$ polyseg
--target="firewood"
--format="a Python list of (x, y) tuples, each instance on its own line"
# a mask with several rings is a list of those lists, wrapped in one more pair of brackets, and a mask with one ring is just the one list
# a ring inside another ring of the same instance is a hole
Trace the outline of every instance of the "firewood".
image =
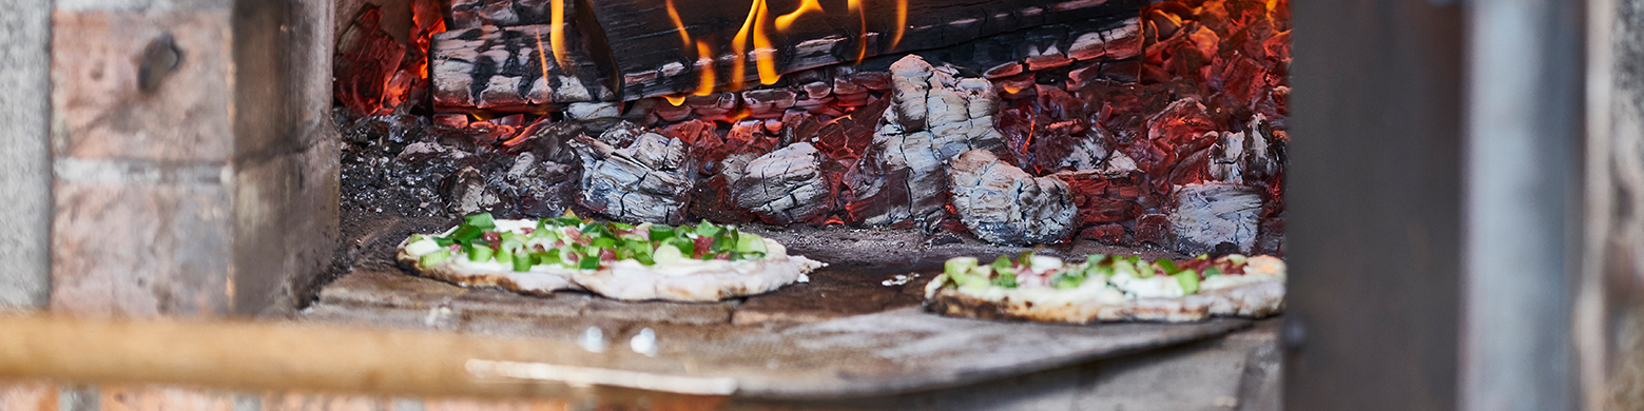
[(1045, 177), (1033, 177), (1017, 167), (1001, 161), (992, 152), (985, 150), (972, 150), (954, 160), (948, 174), (954, 208), (961, 220), (970, 231), (982, 239), (997, 244), (1020, 245), (1055, 243), (1066, 240), (1073, 231), (1077, 211), (1067, 184), (1055, 178)]
[[(917, 50), (940, 50), (944, 53), (979, 55), (969, 43), (987, 37), (991, 47), (1004, 49), (1004, 60), (978, 61), (991, 66), (971, 68), (979, 71), (1006, 60), (1019, 62), (1027, 57), (1028, 37), (1022, 32), (1045, 27), (1057, 35), (1032, 41), (1042, 59), (1076, 59), (1068, 54), (1080, 34), (1112, 29), (1127, 17), (1136, 16), (1142, 1), (1112, 1), (1012, 0), (960, 3), (935, 0), (907, 0), (905, 22), (898, 24), (897, 2), (863, 2), (861, 17), (839, 3), (800, 17), (786, 31), (767, 26), (765, 30), (773, 43), (776, 73), (787, 74), (818, 67), (854, 63), (857, 59)], [(664, 0), (610, 0), (590, 2), (607, 38), (617, 68), (625, 75), (624, 98), (630, 100), (687, 92), (701, 87), (696, 44), (685, 44)], [(727, 40), (735, 38), (750, 10), (747, 2), (701, 2), (675, 9), (690, 40), (710, 44), (716, 86), (759, 81), (751, 41), (745, 46), (743, 72), (731, 73), (736, 56)], [(1097, 35), (1084, 41), (1081, 51), (1102, 50), (1096, 57), (1124, 54), (1119, 46), (1126, 37)], [(798, 0), (769, 1), (764, 24), (770, 25), (771, 16), (798, 9)], [(1140, 50), (1140, 42), (1136, 40), (1130, 49)]]
[(693, 168), (687, 160), (687, 143), (648, 132), (639, 136), (628, 146), (619, 148), (583, 134), (570, 141), (582, 161), (583, 171), (579, 204), (593, 211), (621, 221), (679, 224), (683, 222), (687, 196), (693, 185)]
[(464, 29), (485, 26), (505, 26), (551, 24), (551, 10), (549, 0), (452, 0), (450, 6), (449, 29)]
[(566, 51), (573, 65), (562, 68), (554, 57), (549, 42), (551, 25), (529, 25), (502, 28), (490, 26), (442, 32), (434, 35), (430, 49), (432, 90), (436, 109), (448, 111), (464, 111), (479, 109), (503, 112), (529, 111), (548, 104), (618, 100), (615, 91), (605, 85), (609, 83), (603, 69), (594, 64), (575, 30), (567, 30), (568, 42), (575, 46)]

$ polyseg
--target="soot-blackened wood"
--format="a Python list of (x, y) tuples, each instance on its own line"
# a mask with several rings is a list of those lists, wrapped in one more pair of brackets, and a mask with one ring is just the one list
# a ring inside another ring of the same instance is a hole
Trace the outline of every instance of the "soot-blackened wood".
[(485, 26), (506, 26), (551, 24), (551, 0), (451, 0), (448, 19), (450, 29), (464, 29)]
[(573, 30), (565, 30), (569, 66), (563, 67), (556, 61), (551, 44), (551, 25), (526, 25), (509, 27), (484, 26), (470, 29), (453, 30), (435, 34), (431, 46), (431, 76), (436, 109), (443, 111), (463, 111), (478, 109), (505, 112), (529, 111), (546, 105), (594, 101), (613, 101), (617, 99), (616, 91), (610, 87), (608, 70), (597, 64), (582, 37)]
[[(822, 0), (822, 12), (812, 11), (798, 16), (787, 30), (776, 29), (774, 18), (797, 10), (801, 0), (769, 0), (761, 21), (775, 51), (775, 67), (782, 74), (892, 53), (944, 48), (1003, 33), (1011, 34), (978, 49), (970, 47), (952, 52), (981, 57), (978, 64), (995, 64), (1043, 56), (1041, 64), (1051, 64), (1075, 50), (1087, 58), (1135, 52), (1140, 46), (1093, 50), (1094, 41), (1115, 40), (1114, 44), (1128, 44), (1119, 36), (1088, 35), (1126, 25), (1135, 26), (1134, 17), (1149, 0), (1007, 0), (988, 2), (954, 2), (938, 0), (907, 0), (905, 27), (897, 41), (897, 1), (866, 1), (860, 14), (849, 9), (844, 0)], [(616, 66), (624, 75), (625, 100), (671, 94), (697, 89), (701, 79), (696, 41), (710, 46), (716, 85), (724, 86), (739, 78), (747, 84), (758, 84), (756, 64), (749, 58), (741, 73), (732, 73), (735, 57), (731, 44), (752, 10), (751, 1), (672, 0), (691, 42), (687, 44), (669, 14), (668, 0), (609, 0), (590, 4), (607, 40)], [(754, 56), (751, 29), (744, 52)]]

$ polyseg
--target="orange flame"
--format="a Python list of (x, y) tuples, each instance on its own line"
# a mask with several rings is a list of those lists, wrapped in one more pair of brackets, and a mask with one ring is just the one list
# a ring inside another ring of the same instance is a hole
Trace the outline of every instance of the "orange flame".
[(867, 35), (867, 28), (866, 24), (865, 11), (862, 4), (864, 0), (847, 0), (848, 11), (849, 10), (858, 14), (861, 31), (859, 38), (859, 47), (857, 55), (853, 64), (860, 64), (865, 58)]
[(550, 36), (550, 41), (555, 59), (562, 70), (571, 71), (570, 65), (566, 54), (566, 42), (564, 30), (565, 14), (565, 7), (564, 0), (552, 0), (551, 5), (550, 16), (552, 28)]
[(537, 56), (538, 54), (542, 78), (546, 81), (548, 81), (549, 75), (547, 56), (548, 51), (544, 47), (542, 43), (542, 34), (540, 30), (533, 36), (536, 42)]
[(698, 55), (697, 69), (701, 73), (699, 88), (691, 93), (693, 95), (706, 95), (711, 94), (714, 90), (715, 83), (714, 64), (712, 50), (707, 42), (698, 40), (696, 44)]
[(685, 95), (669, 95), (661, 96), (672, 106), (677, 106), (681, 105), (685, 101), (686, 97)]
[(691, 46), (692, 42), (690, 36), (677, 11), (673, 4), (673, 0), (666, 0), (666, 10), (673, 23), (679, 31), (682, 41), (683, 47), (688, 48)]
[(748, 36), (752, 33), (755, 50), (755, 62), (761, 83), (767, 85), (773, 84), (781, 77), (776, 72), (774, 64), (774, 49), (764, 32), (766, 8), (765, 0), (754, 0), (751, 6), (750, 13), (734, 38), (732, 48), (735, 53), (732, 71), (732, 90), (741, 90), (744, 84)]
[(907, 24), (908, 0), (897, 0), (897, 6), (896, 25), (890, 46), (891, 50), (895, 48), (903, 37)]
[(812, 11), (826, 13), (816, 0), (802, 0), (801, 4), (798, 9), (788, 14), (780, 16), (775, 19), (775, 25), (777, 29), (784, 32), (788, 30), (797, 18), (806, 13)]

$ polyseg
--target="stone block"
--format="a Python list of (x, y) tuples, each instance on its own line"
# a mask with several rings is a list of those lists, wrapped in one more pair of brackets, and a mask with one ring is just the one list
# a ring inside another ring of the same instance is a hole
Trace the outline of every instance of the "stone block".
[(164, 386), (126, 385), (101, 386), (99, 401), (102, 411), (233, 411), (232, 396), (227, 394)]
[(0, 214), (9, 217), (0, 221), (0, 260), (13, 262), (0, 267), (0, 310), (36, 308), (45, 304), (49, 288), (49, 250), (51, 201), (50, 186), (50, 152), (48, 140), (49, 80), (50, 0), (27, 0), (7, 2), (6, 12), (0, 15), (0, 88), (7, 91), (0, 94), (0, 124), (6, 125), (0, 132), (0, 192), (6, 193), (6, 201), (0, 201)]
[(53, 384), (38, 382), (9, 382), (0, 384), (0, 410), (13, 411), (55, 411), (59, 409), (58, 387)]
[(207, 184), (185, 185), (129, 184), (113, 181), (57, 181), (55, 195), (58, 208), (53, 224), (51, 308), (56, 312), (74, 315), (168, 315), (217, 316), (227, 313), (232, 295), (226, 274), (230, 268), (230, 215), (229, 192), (220, 185)]
[(339, 147), (334, 140), (303, 151), (274, 157), (260, 162), (242, 161), (234, 171), (232, 258), (233, 310), (235, 314), (277, 316), (289, 314), (304, 296), (312, 295), (316, 274), (325, 270), (331, 262), (339, 229)]
[[(230, 49), (230, 11), (225, 9), (149, 13), (85, 12), (55, 11), (53, 17), (54, 32), (73, 35), (52, 35), (52, 149), (56, 156), (95, 159), (113, 158), (164, 161), (219, 161), (228, 159), (233, 148), (230, 93), (232, 53)], [(140, 91), (138, 73), (145, 47), (169, 36), (180, 56), (175, 68), (152, 91)]]

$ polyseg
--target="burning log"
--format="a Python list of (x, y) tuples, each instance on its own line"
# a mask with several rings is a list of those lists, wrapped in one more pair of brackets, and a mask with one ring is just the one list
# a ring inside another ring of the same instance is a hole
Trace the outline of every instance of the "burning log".
[(608, 84), (604, 70), (593, 63), (578, 36), (569, 35), (564, 67), (547, 45), (553, 29), (552, 25), (530, 25), (502, 28), (488, 26), (438, 33), (433, 36), (430, 52), (434, 102), (437, 110), (463, 111), (482, 109), (501, 112), (531, 111), (545, 105), (597, 101), (613, 101), (618, 98)]
[(464, 29), (485, 26), (506, 26), (552, 24), (551, 0), (452, 0), (449, 9), (452, 29)]
[[(1091, 38), (1060, 38), (1034, 46), (1040, 53), (1028, 53), (1019, 33), (1036, 27), (1076, 24), (1086, 30), (1111, 29), (1122, 16), (1135, 16), (1139, 2), (1115, 1), (1013, 0), (961, 3), (934, 0), (858, 1), (812, 9), (800, 8), (800, 1), (702, 2), (679, 8), (676, 0), (610, 0), (591, 3), (610, 44), (616, 67), (625, 75), (625, 99), (636, 99), (715, 89), (739, 91), (742, 85), (755, 81), (773, 85), (779, 76), (812, 68), (857, 62), (876, 56), (906, 51), (946, 48), (990, 36), (1016, 36), (994, 42), (1007, 49), (1008, 58), (1077, 59), (1062, 52), (1077, 43), (1089, 59), (1126, 53), (1120, 44), (1138, 44), (1117, 33)], [(953, 53), (972, 53), (972, 47), (956, 47)], [(979, 61), (983, 64), (996, 64), (1000, 61)], [(748, 16), (732, 20), (725, 16)]]
[(745, 162), (727, 159), (725, 173), (736, 206), (750, 211), (768, 223), (782, 225), (813, 220), (824, 212), (831, 196), (829, 183), (822, 173), (822, 154), (809, 143), (799, 142)]
[(382, 11), (374, 5), (365, 5), (338, 39), (337, 53), (333, 60), (334, 82), (334, 95), (357, 116), (376, 114), (392, 108), (394, 104), (385, 104), (397, 97), (389, 95), (405, 90), (391, 90), (386, 87), (394, 82), (397, 71), (407, 51), (406, 46), (399, 43), (381, 28)]
[(953, 162), (948, 174), (954, 208), (965, 226), (981, 239), (998, 244), (1023, 245), (1054, 243), (1066, 240), (1073, 231), (1077, 211), (1067, 184), (1055, 178), (1043, 177), (1035, 178), (1018, 168), (999, 160), (992, 152), (985, 150), (973, 150), (962, 155)]
[(629, 145), (619, 148), (595, 138), (579, 135), (570, 142), (584, 164), (579, 203), (593, 211), (624, 221), (678, 224), (683, 222), (687, 199), (693, 187), (693, 165), (687, 160), (688, 144), (678, 139), (670, 139), (655, 133), (646, 132), (640, 135)]
[(1228, 248), (1222, 244), (1226, 243), (1239, 252), (1251, 252), (1256, 244), (1262, 208), (1262, 197), (1260, 192), (1250, 187), (1216, 182), (1201, 184), (1189, 184), (1175, 188), (1176, 209), (1169, 218), (1177, 250), (1189, 254), (1209, 253)]

